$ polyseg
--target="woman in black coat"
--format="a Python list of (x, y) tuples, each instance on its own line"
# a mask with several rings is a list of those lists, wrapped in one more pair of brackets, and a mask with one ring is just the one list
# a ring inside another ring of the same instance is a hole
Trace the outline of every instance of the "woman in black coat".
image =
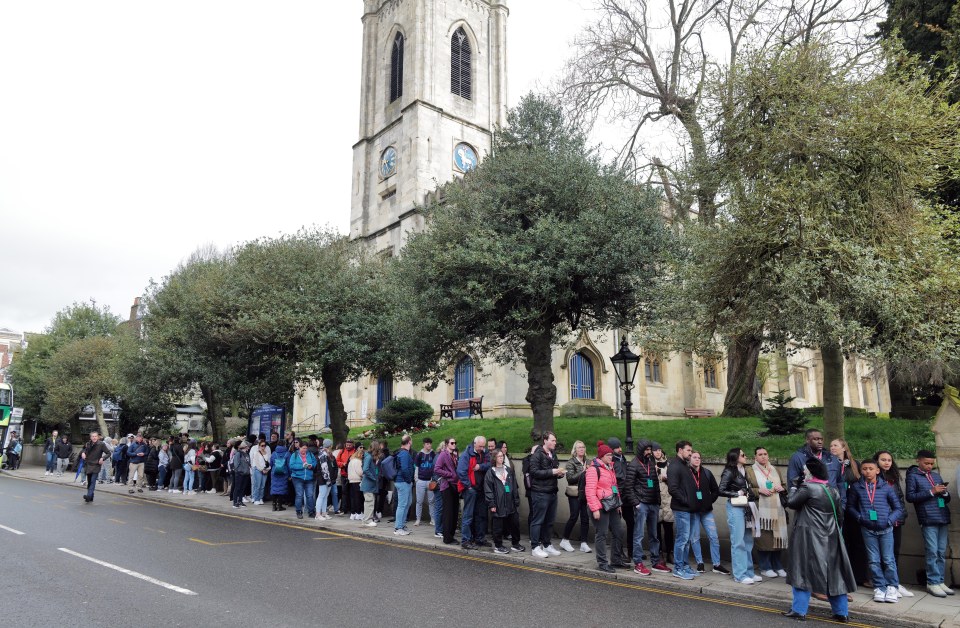
[(502, 450), (496, 450), (493, 455), (491, 468), (484, 476), (484, 494), (491, 513), (494, 544), (493, 552), (499, 554), (506, 554), (511, 551), (503, 546), (504, 535), (509, 535), (512, 542), (512, 551), (521, 552), (526, 549), (519, 544), (520, 537), (519, 524), (519, 505), (520, 501), (518, 487), (514, 471), (511, 466), (505, 464), (505, 455)]
[(829, 475), (826, 466), (817, 458), (809, 458), (805, 464), (811, 475), (798, 489), (792, 489), (787, 501), (787, 507), (798, 511), (791, 539), (791, 559), (786, 582), (793, 587), (793, 602), (790, 610), (783, 615), (804, 621), (812, 592), (828, 595), (834, 620), (846, 622), (848, 613), (847, 594), (856, 591), (856, 582), (840, 531), (843, 521), (843, 509), (840, 505), (840, 494), (828, 484)]

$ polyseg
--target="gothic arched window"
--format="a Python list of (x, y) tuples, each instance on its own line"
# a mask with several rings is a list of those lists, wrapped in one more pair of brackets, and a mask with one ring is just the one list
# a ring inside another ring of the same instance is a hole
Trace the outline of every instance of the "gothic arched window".
[(471, 73), (472, 61), (472, 52), (470, 42), (464, 29), (461, 27), (456, 30), (451, 39), (451, 92), (468, 100), (472, 98), (472, 77)]
[(394, 40), (391, 59), (390, 86), (390, 103), (394, 102), (402, 96), (403, 80), (404, 36), (398, 32)]
[[(469, 399), (475, 397), (475, 366), (472, 358), (468, 355), (462, 358), (455, 367), (454, 376), (454, 399)], [(457, 417), (465, 417), (469, 416), (469, 410), (458, 410), (455, 415)]]
[(595, 394), (594, 391), (594, 368), (591, 360), (581, 352), (576, 352), (571, 358), (569, 364), (569, 371), (571, 394), (571, 399), (593, 399)]

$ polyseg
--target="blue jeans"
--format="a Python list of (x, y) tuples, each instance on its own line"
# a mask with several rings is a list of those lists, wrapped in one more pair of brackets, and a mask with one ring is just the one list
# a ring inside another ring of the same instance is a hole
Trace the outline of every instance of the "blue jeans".
[(893, 553), (893, 531), (891, 527), (881, 531), (874, 531), (861, 526), (861, 532), (864, 542), (867, 555), (868, 565), (874, 588), (883, 588), (887, 586), (899, 586), (899, 580)]
[(699, 564), (704, 562), (702, 556), (702, 548), (700, 542), (700, 526), (702, 525), (708, 536), (711, 559), (713, 565), (719, 565), (721, 561), (720, 554), (719, 537), (713, 511), (704, 513), (694, 513), (691, 525), (691, 535), (690, 540), (695, 561)]
[(56, 467), (56, 457), (55, 452), (51, 451), (46, 453), (46, 472), (53, 473)]
[(674, 572), (680, 572), (689, 569), (688, 561), (689, 553), (689, 543), (692, 525), (693, 513), (682, 511), (674, 511), (674, 527), (675, 531), (674, 556)]
[(266, 483), (266, 474), (255, 467), (252, 472), (252, 490), (251, 497), (253, 501), (262, 501)]
[(643, 553), (643, 540), (645, 532), (650, 552), (651, 564), (659, 563), (660, 545), (657, 532), (657, 525), (659, 509), (659, 505), (641, 503), (635, 508), (633, 538), (633, 559), (635, 564), (640, 564)]
[(193, 465), (185, 464), (184, 469), (184, 473), (183, 490), (185, 493), (193, 490), (194, 484), (195, 473), (192, 468)]
[(944, 584), (945, 556), (948, 539), (949, 524), (940, 525), (933, 525), (921, 526), (925, 552), (927, 584)]
[(442, 524), (441, 520), (442, 508), (442, 495), (439, 488), (434, 491), (433, 507), (431, 511), (431, 516), (435, 526), (435, 534), (442, 534)]
[(464, 493), (464, 504), (463, 508), (461, 537), (464, 544), (470, 542), (482, 543), (485, 539), (487, 528), (487, 506), (485, 496), (478, 490), (469, 487)]
[(158, 466), (158, 480), (157, 484), (158, 488), (164, 488), (166, 481), (168, 468), (164, 465)]
[[(793, 588), (793, 600), (791, 608), (794, 612), (802, 615), (806, 615), (808, 610), (812, 592)], [(833, 614), (843, 616), (848, 616), (848, 602), (846, 594), (834, 596), (828, 596)]]
[(340, 489), (335, 480), (333, 485), (329, 487), (333, 508), (334, 512), (339, 512), (340, 502)]
[(551, 544), (552, 529), (555, 520), (557, 503), (557, 493), (530, 492), (532, 505), (530, 520), (530, 533), (532, 545), (536, 546), (541, 545), (545, 547)]
[(295, 491), (295, 509), (298, 514), (302, 514), (304, 504), (306, 503), (309, 516), (312, 517), (316, 515), (315, 509), (315, 503), (313, 498), (314, 492), (314, 479), (306, 480), (294, 477), (292, 479)]
[(757, 554), (759, 566), (762, 571), (771, 570), (775, 571), (782, 570), (783, 568), (781, 560), (781, 550), (763, 551), (758, 550)]
[(330, 493), (332, 487), (321, 479), (318, 489), (318, 493), (315, 506), (317, 514), (326, 515), (327, 513)]
[(746, 526), (746, 508), (738, 507), (731, 505), (728, 500), (726, 511), (731, 540), (731, 560), (734, 579), (740, 580), (754, 577), (752, 550), (754, 541), (752, 528)]
[(86, 474), (87, 482), (87, 490), (86, 495), (92, 500), (94, 496), (95, 489), (97, 484), (97, 474)]
[(412, 487), (408, 482), (395, 481), (395, 485), (397, 496), (397, 505), (395, 515), (395, 529), (401, 529), (405, 527), (409, 510)]

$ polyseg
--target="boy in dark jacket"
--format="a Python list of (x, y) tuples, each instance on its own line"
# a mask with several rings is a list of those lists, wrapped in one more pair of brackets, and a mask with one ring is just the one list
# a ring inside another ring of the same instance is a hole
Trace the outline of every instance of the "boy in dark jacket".
[(633, 530), (632, 542), (633, 550), (632, 554), (636, 573), (640, 575), (647, 575), (651, 573), (642, 563), (643, 551), (642, 547), (644, 534), (646, 534), (653, 569), (663, 572), (669, 572), (662, 557), (657, 530), (658, 515), (661, 503), (658, 470), (652, 451), (652, 442), (641, 438), (636, 445), (636, 457), (626, 466), (623, 496), (626, 508), (633, 511), (635, 524)]
[(692, 444), (688, 441), (682, 440), (676, 443), (677, 456), (671, 460), (667, 469), (667, 483), (675, 522), (674, 565), (673, 576), (686, 580), (693, 580), (697, 573), (688, 564), (690, 536), (694, 514), (699, 511), (699, 502), (705, 498), (705, 491), (696, 485), (695, 478), (688, 465), (692, 452)]
[(934, 469), (936, 462), (934, 454), (926, 449), (917, 452), (917, 464), (910, 467), (906, 475), (906, 500), (914, 504), (922, 532), (925, 550), (927, 587), (928, 592), (937, 597), (945, 597), (955, 593), (944, 583), (945, 556), (951, 519), (948, 507), (950, 500), (947, 484)]
[(899, 580), (893, 549), (893, 524), (903, 516), (903, 508), (893, 489), (884, 481), (878, 481), (879, 468), (874, 460), (868, 459), (860, 463), (862, 479), (850, 486), (848, 490), (846, 510), (847, 514), (859, 523), (867, 554), (871, 576), (874, 588), (874, 602), (897, 603)]

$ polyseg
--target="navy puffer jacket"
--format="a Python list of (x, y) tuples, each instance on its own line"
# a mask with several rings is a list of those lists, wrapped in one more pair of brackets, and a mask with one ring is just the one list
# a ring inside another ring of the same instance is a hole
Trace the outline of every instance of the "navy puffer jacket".
[[(906, 476), (906, 500), (914, 504), (920, 525), (940, 525), (949, 524), (951, 520), (948, 505), (950, 501), (949, 491), (940, 496), (933, 495), (931, 481), (935, 484), (942, 484), (942, 477), (935, 471), (931, 471), (929, 480), (916, 464), (908, 469)], [(937, 498), (942, 496), (943, 502), (943, 508)]]

